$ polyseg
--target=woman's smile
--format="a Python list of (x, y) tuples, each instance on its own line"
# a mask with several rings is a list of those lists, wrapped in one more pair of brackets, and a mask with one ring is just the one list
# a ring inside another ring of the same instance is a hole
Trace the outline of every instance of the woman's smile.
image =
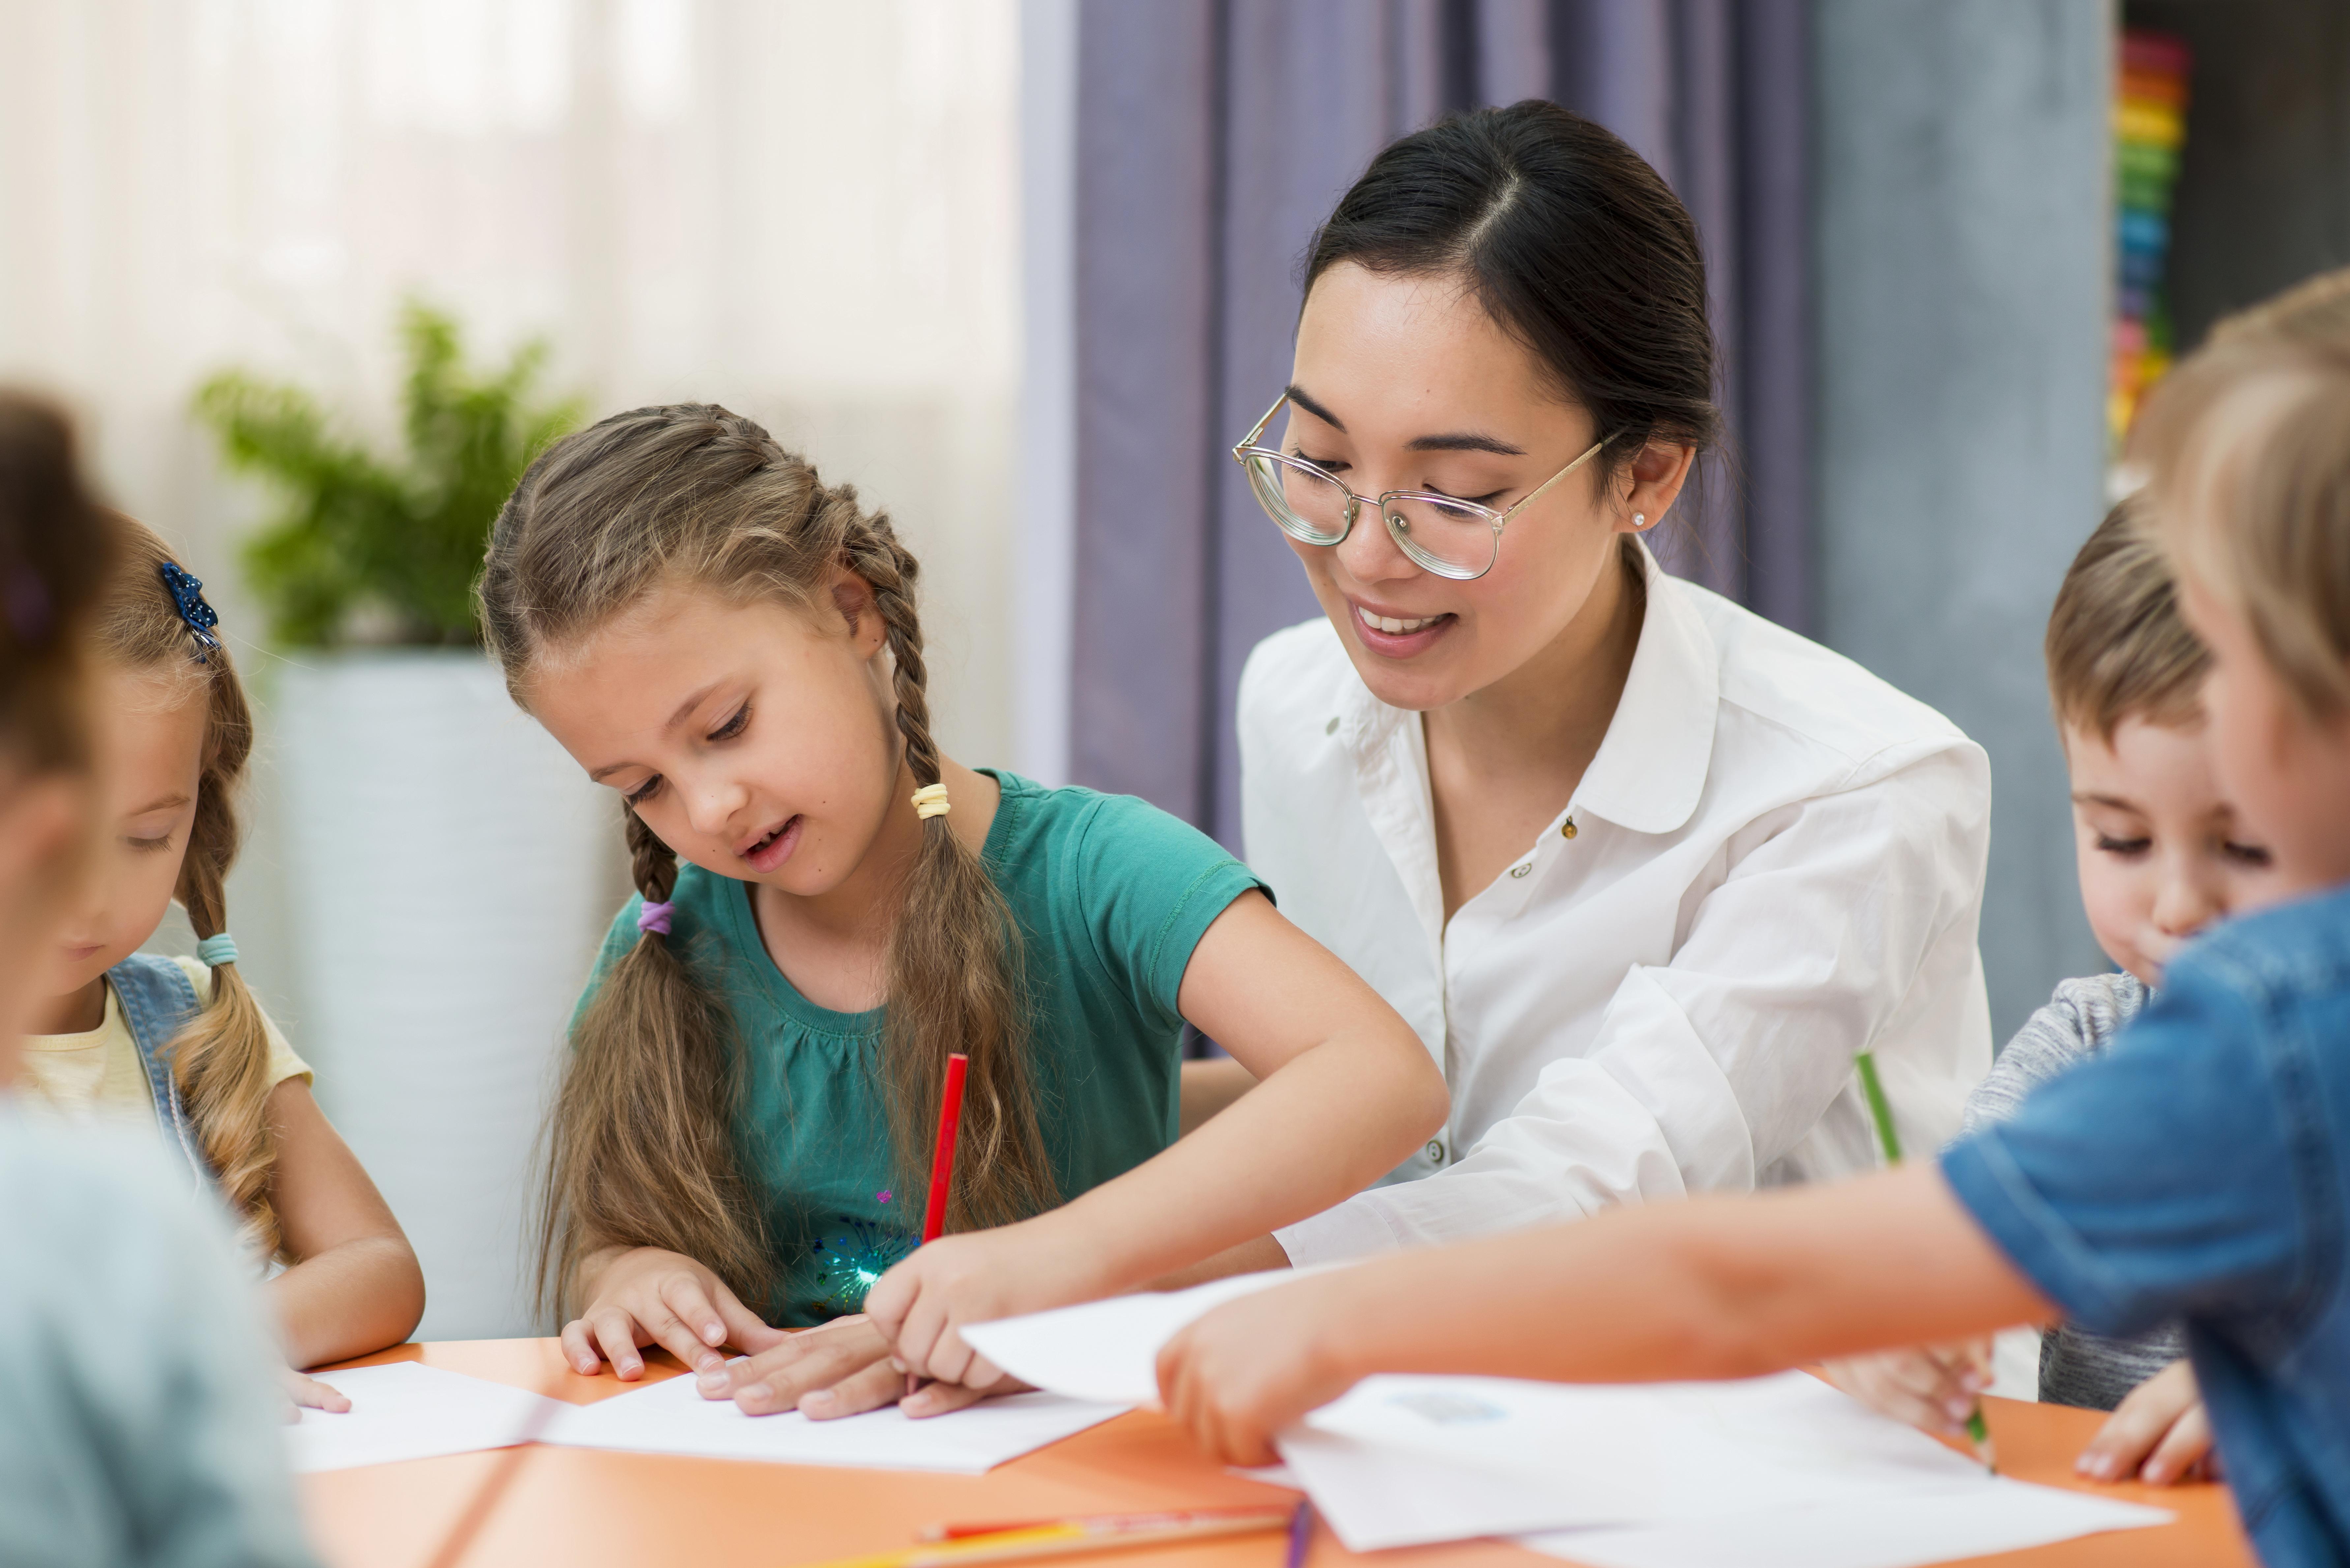
[(1431, 616), (1402, 616), (1388, 614), (1350, 597), (1347, 601), (1353, 612), (1354, 628), (1367, 650), (1386, 658), (1407, 659), (1425, 651), (1459, 622), (1457, 615), (1448, 612)]

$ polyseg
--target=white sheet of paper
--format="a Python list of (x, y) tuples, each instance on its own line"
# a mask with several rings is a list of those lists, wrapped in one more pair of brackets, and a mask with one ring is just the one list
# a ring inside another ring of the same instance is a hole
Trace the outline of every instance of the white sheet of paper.
[(691, 1377), (681, 1377), (562, 1413), (541, 1438), (548, 1444), (717, 1459), (829, 1466), (977, 1474), (1113, 1417), (1128, 1408), (1125, 1405), (1076, 1400), (1047, 1393), (1017, 1394), (934, 1417), (910, 1419), (894, 1406), (853, 1417), (815, 1423), (795, 1411), (763, 1417), (747, 1417), (731, 1401), (704, 1400)]
[(2167, 1521), (2163, 1511), (1991, 1478), (1972, 1461), (1800, 1373), (1733, 1383), (1578, 1387), (1498, 1379), (1383, 1376), (1370, 1379), (1281, 1440), (1283, 1454), (1336, 1533), (1354, 1551), (1576, 1527), (1542, 1542), (1559, 1555), (1624, 1552), (1624, 1568), (1667, 1567), (1685, 1547), (1700, 1563), (1719, 1540), (1743, 1540), (1767, 1530), (1794, 1532), (1787, 1563), (1827, 1562), (1848, 1547), (1856, 1563), (1924, 1563), (1969, 1554), (1950, 1547), (1944, 1515), (1965, 1512), (1987, 1540), (2026, 1543)]
[(315, 1472), (507, 1447), (528, 1439), (536, 1427), (551, 1420), (571, 1407), (528, 1391), (411, 1361), (312, 1375), (347, 1395), (353, 1407), (341, 1415), (306, 1407), (286, 1431), (290, 1463), (296, 1472)]
[(1182, 1327), (1222, 1303), (1297, 1279), (1303, 1271), (1274, 1271), (1224, 1279), (1180, 1292), (1137, 1293), (964, 1327), (963, 1340), (998, 1367), (1035, 1386), (1076, 1398), (1155, 1407), (1158, 1402), (1155, 1360), (1159, 1348)]
[(1688, 1524), (1555, 1532), (1519, 1537), (1522, 1546), (1596, 1568), (1905, 1568), (2024, 1549), (2094, 1533), (2160, 1525), (2174, 1517), (2165, 1511), (2073, 1491), (2012, 1481), (1994, 1481), (1984, 1490), (1722, 1515)]

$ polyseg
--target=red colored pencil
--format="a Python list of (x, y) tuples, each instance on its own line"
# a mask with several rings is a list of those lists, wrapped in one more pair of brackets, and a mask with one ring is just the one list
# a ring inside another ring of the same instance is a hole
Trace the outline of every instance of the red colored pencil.
[(940, 1111), (940, 1120), (924, 1220), (923, 1242), (937, 1240), (942, 1233), (948, 1206), (968, 1061), (967, 1055), (959, 1052), (949, 1056)]
[[(955, 1053), (949, 1056), (940, 1110), (940, 1120), (924, 1219), (922, 1241), (926, 1244), (942, 1235), (949, 1202), (968, 1061), (966, 1054)], [(919, 1377), (910, 1369), (906, 1373), (905, 1397), (910, 1397), (919, 1386)]]

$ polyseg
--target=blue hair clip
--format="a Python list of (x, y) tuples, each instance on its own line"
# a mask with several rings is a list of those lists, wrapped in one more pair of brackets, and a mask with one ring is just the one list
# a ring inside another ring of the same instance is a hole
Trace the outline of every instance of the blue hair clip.
[(160, 574), (173, 600), (178, 613), (203, 649), (209, 650), (218, 649), (222, 645), (214, 630), (219, 619), (217, 613), (203, 597), (201, 581), (172, 562), (165, 561), (160, 567)]

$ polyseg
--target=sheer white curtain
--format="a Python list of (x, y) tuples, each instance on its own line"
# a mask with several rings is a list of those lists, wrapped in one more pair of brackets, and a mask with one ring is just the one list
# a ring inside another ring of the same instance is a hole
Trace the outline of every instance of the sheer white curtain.
[[(500, 357), (528, 336), (552, 343), (549, 391), (582, 393), (596, 414), (656, 400), (717, 400), (753, 415), (891, 514), (922, 561), (936, 727), (949, 750), (971, 762), (1013, 762), (1015, 395), (1020, 375), (1018, 13), (1013, 0), (0, 0), (0, 382), (43, 386), (78, 410), (110, 497), (164, 533), (207, 585), (264, 704), (253, 841), (231, 891), (248, 976), (301, 1045), (307, 1006), (286, 877), (284, 792), (268, 728), (273, 669), (235, 565), (235, 543), (270, 503), (220, 468), (187, 409), (195, 385), (229, 364), (305, 381), (388, 441), (399, 369), (390, 331), (400, 300), (413, 294), (457, 314), (478, 358)], [(584, 945), (556, 995), (539, 1000), (559, 1019), (589, 954)], [(519, 1332), (522, 1324), (441, 1324), (428, 1332)], [(533, 1118), (536, 1099), (522, 1090), (499, 1125)], [(399, 1116), (431, 1116), (430, 1096)]]
[(219, 476), (185, 407), (198, 379), (230, 362), (301, 378), (388, 427), (393, 306), (411, 292), (456, 310), (485, 355), (536, 334), (554, 342), (554, 387), (585, 391), (598, 412), (659, 399), (715, 399), (744, 410), (889, 508), (925, 562), (947, 743), (983, 760), (1009, 751), (1007, 503), (1018, 358), (1017, 14), (1007, 0), (0, 0), (0, 379), (50, 387), (81, 410), (114, 497), (173, 537), (237, 609), (230, 545), (263, 505), (253, 491)]

